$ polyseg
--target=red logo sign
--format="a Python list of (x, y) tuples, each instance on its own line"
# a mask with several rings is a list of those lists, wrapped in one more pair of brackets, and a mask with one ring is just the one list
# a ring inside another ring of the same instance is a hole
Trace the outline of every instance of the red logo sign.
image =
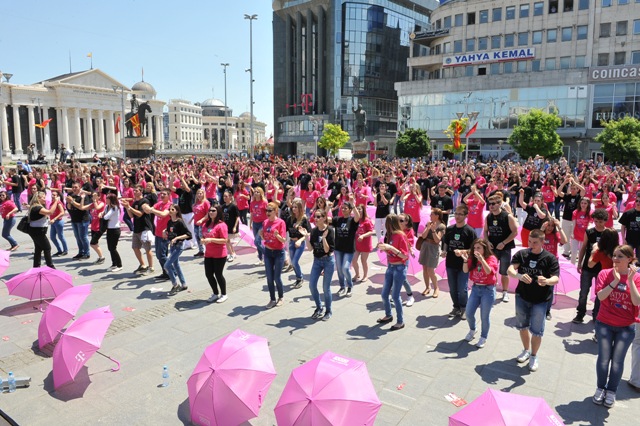
[(303, 113), (307, 114), (311, 112), (311, 109), (313, 105), (312, 98), (313, 100), (313, 95), (310, 93), (305, 93), (300, 96), (301, 100), (302, 101), (298, 104), (286, 104), (286, 108), (294, 108), (294, 110), (298, 107), (302, 108), (303, 112)]

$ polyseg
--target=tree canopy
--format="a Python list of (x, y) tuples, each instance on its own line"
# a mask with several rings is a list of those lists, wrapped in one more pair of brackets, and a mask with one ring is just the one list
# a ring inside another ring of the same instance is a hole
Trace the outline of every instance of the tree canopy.
[(529, 113), (519, 115), (518, 119), (518, 123), (509, 137), (508, 142), (519, 155), (523, 158), (533, 157), (539, 155), (548, 158), (554, 158), (562, 155), (562, 151), (563, 143), (556, 130), (562, 124), (562, 120), (555, 114), (546, 112), (539, 109), (532, 109)]
[(342, 130), (341, 126), (337, 124), (325, 123), (322, 136), (318, 142), (319, 147), (327, 150), (331, 155), (335, 155), (349, 140), (350, 137), (348, 132)]
[(403, 132), (399, 133), (396, 148), (396, 154), (398, 157), (409, 158), (413, 158), (425, 156), (428, 156), (431, 150), (431, 146), (429, 138), (425, 130), (410, 128)]
[(602, 150), (607, 160), (624, 163), (640, 163), (640, 120), (628, 116), (618, 120), (605, 122), (603, 131), (594, 139), (602, 144)]

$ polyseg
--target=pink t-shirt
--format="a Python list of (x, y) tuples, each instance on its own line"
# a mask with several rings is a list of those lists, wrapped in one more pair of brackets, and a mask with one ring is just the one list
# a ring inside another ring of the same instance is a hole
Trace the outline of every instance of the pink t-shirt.
[(557, 254), (558, 245), (560, 238), (560, 234), (557, 232), (553, 233), (545, 233), (544, 238), (543, 244), (543, 248), (551, 253), (557, 258), (558, 252)]
[[(472, 261), (471, 256), (468, 260), (469, 276), (469, 281), (479, 284), (486, 285), (495, 285), (497, 281), (498, 266), (498, 262), (495, 256), (492, 255), (485, 259), (490, 268), (490, 273), (486, 273), (480, 262), (478, 262), (475, 268), (471, 269)], [(474, 254), (472, 253), (470, 256)]]
[(358, 227), (356, 233), (356, 238), (355, 247), (356, 251), (364, 253), (369, 253), (373, 251), (373, 236), (371, 235), (364, 238), (360, 242), (359, 237), (374, 230), (374, 225), (371, 219), (367, 218), (359, 220)]
[(194, 215), (193, 220), (194, 225), (197, 225), (197, 222), (207, 216), (210, 205), (209, 201), (205, 198), (202, 202), (198, 203), (196, 202), (192, 207)]
[[(163, 238), (163, 233), (166, 228), (170, 218), (169, 214), (168, 216), (162, 217), (156, 216), (155, 231), (154, 236)], [(172, 202), (170, 201), (165, 202), (159, 201), (152, 207), (156, 210), (161, 211), (166, 211), (172, 206)]]
[[(390, 240), (389, 244), (391, 245), (401, 253), (408, 257), (409, 255), (409, 243), (405, 234), (403, 233), (394, 233), (390, 236)], [(387, 252), (388, 263), (400, 264), (406, 262), (406, 259), (402, 259), (401, 257), (395, 255), (393, 250)]]
[[(606, 299), (600, 301), (600, 308), (598, 313), (597, 320), (614, 327), (625, 327), (638, 322), (639, 307), (632, 304), (629, 287), (627, 282), (628, 276), (620, 273), (620, 281), (618, 285), (610, 294)], [(596, 294), (606, 286), (614, 282), (613, 269), (605, 269), (600, 272), (597, 277), (595, 290)], [(634, 282), (636, 288), (640, 288), (640, 274), (634, 275)]]
[(484, 224), (483, 210), (485, 205), (485, 200), (480, 200), (475, 196), (468, 198), (467, 206), (469, 210), (467, 221), (468, 225), (474, 228), (482, 228)]
[(260, 223), (265, 221), (267, 217), (266, 209), (268, 204), (266, 200), (260, 201), (251, 201), (250, 206), (250, 211), (252, 222), (256, 223)]
[[(221, 238), (228, 239), (228, 234), (227, 225), (222, 221), (215, 225), (209, 225), (203, 224), (202, 231), (203, 238)], [(209, 243), (205, 245), (205, 258), (227, 258), (227, 251), (226, 244)]]
[(242, 211), (243, 210), (247, 210), (249, 207), (249, 193), (244, 187), (240, 190), (235, 192), (234, 196), (238, 210)]
[(578, 241), (584, 241), (585, 233), (591, 221), (591, 217), (584, 212), (576, 210), (573, 213), (572, 218), (574, 222), (573, 238)]
[(286, 225), (284, 221), (278, 217), (274, 221), (266, 220), (263, 223), (263, 241), (265, 246), (270, 249), (275, 250), (280, 250), (284, 249), (285, 242), (280, 242), (275, 235), (276, 230), (282, 238), (286, 236)]
[(410, 216), (414, 223), (420, 223), (420, 216), (421, 204), (418, 200), (415, 194), (410, 194), (407, 198), (404, 203), (404, 212)]
[(543, 185), (541, 188), (542, 196), (543, 194), (543, 199), (545, 203), (550, 203), (555, 201), (555, 195), (551, 186), (547, 185)]

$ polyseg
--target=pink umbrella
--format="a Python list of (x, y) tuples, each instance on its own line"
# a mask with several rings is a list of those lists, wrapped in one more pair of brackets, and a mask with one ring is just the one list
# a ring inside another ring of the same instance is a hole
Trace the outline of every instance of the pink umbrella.
[(441, 278), (445, 278), (447, 277), (446, 270), (446, 258), (442, 258), (435, 269), (435, 273), (441, 277)]
[[(53, 352), (53, 370), (54, 388), (57, 389), (63, 385), (74, 380), (77, 373), (91, 356), (96, 352), (102, 355), (98, 350), (109, 327), (114, 318), (108, 305), (88, 312), (76, 320), (61, 336)], [(115, 371), (119, 370), (120, 364), (111, 358), (107, 357), (117, 364)]]
[(274, 409), (278, 426), (301, 425), (373, 425), (381, 404), (374, 389), (364, 362), (341, 356), (331, 352), (325, 353), (293, 370), (278, 402)]
[(68, 322), (69, 320), (73, 318), (82, 304), (88, 296), (91, 290), (91, 284), (69, 288), (54, 299), (47, 307), (40, 321), (38, 329), (38, 342), (40, 349), (54, 340), (57, 335)]
[(554, 426), (560, 426), (565, 425), (557, 414), (550, 408), (543, 398), (526, 396), (489, 389), (455, 414), (449, 417), (449, 426), (491, 425), (496, 426), (518, 425), (539, 426), (547, 425)]
[[(27, 190), (26, 189), (19, 195), (19, 200), (21, 204), (28, 204), (28, 200), (29, 198)], [(51, 202), (51, 191), (47, 190), (45, 192), (45, 197), (46, 205), (48, 206)]]
[(266, 339), (240, 330), (236, 330), (207, 347), (187, 382), (192, 423), (200, 425), (232, 425), (241, 424), (257, 416), (265, 396), (276, 375)]
[(0, 275), (4, 274), (10, 263), (10, 252), (5, 250), (0, 250)]
[(36, 300), (53, 299), (59, 294), (72, 287), (72, 276), (65, 272), (45, 266), (31, 269), (12, 278), (6, 282), (9, 294), (26, 298), (30, 300)]
[(240, 239), (243, 240), (251, 246), (251, 247), (255, 247), (255, 241), (254, 237), (253, 232), (247, 225), (241, 224), (240, 223), (239, 228)]
[[(415, 275), (422, 272), (423, 268), (421, 264), (418, 261), (419, 257), (419, 253), (420, 252), (416, 251), (414, 256), (409, 255), (409, 264), (407, 270), (407, 275)], [(387, 266), (387, 255), (385, 251), (379, 250), (378, 249), (377, 254), (382, 265)]]
[(575, 290), (580, 289), (580, 275), (577, 271), (576, 266), (572, 264), (567, 260), (561, 256), (559, 257), (560, 273), (560, 280), (558, 285), (562, 287), (562, 292), (565, 294)]

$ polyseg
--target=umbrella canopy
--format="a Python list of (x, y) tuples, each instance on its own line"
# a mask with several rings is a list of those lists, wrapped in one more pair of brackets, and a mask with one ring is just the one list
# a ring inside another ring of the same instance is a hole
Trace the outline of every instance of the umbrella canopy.
[(0, 250), (0, 275), (4, 274), (10, 263), (10, 252), (5, 250)]
[(330, 352), (329, 351), (293, 370), (278, 402), (274, 409), (278, 426), (299, 425), (373, 425), (381, 405), (369, 376), (365, 363)]
[(55, 298), (49, 305), (41, 318), (38, 329), (38, 342), (40, 349), (54, 340), (58, 333), (75, 315), (82, 304), (88, 296), (91, 290), (91, 284), (69, 288)]
[(187, 382), (192, 423), (200, 425), (238, 425), (257, 416), (266, 394), (276, 374), (266, 339), (240, 330), (236, 330), (207, 347)]
[(53, 352), (53, 370), (54, 388), (57, 389), (61, 386), (69, 382), (73, 381), (76, 374), (86, 362), (100, 347), (105, 334), (114, 318), (109, 306), (105, 306), (88, 312), (76, 320), (61, 336)]
[[(407, 275), (415, 275), (422, 272), (423, 268), (420, 264), (418, 260), (419, 256), (419, 251), (416, 250), (413, 256), (409, 253), (409, 263), (407, 269)], [(379, 250), (376, 252), (382, 265), (386, 266), (388, 265), (387, 254), (385, 251)]]
[(72, 276), (65, 272), (45, 266), (31, 269), (12, 278), (6, 282), (9, 294), (22, 297), (31, 300), (35, 300), (52, 299), (66, 290), (72, 287)]
[(241, 224), (239, 226), (239, 232), (241, 240), (243, 240), (252, 247), (255, 247), (255, 244), (253, 232), (247, 225)]
[(546, 425), (553, 426), (560, 426), (564, 424), (559, 417), (548, 405), (543, 398), (526, 396), (489, 389), (455, 414), (449, 417), (449, 426), (464, 426), (481, 425), (506, 426), (517, 425), (540, 426)]

